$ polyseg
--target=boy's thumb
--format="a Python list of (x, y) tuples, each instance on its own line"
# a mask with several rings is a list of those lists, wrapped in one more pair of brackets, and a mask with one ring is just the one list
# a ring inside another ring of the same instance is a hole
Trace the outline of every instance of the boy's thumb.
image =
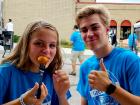
[(106, 69), (106, 68), (103, 62), (103, 58), (100, 59), (100, 64), (101, 70), (107, 72)]

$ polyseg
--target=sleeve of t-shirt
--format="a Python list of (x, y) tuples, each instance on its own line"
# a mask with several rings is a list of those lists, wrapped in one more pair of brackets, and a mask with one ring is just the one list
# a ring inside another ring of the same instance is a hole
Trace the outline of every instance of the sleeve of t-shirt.
[(128, 62), (130, 63), (126, 66), (128, 66), (127, 72), (128, 76), (128, 80), (130, 89), (130, 92), (135, 95), (140, 96), (140, 58), (135, 56), (131, 56)]
[(10, 73), (6, 72), (8, 70), (2, 70), (4, 69), (0, 67), (0, 105), (3, 104), (3, 103), (5, 99), (6, 93), (8, 86), (8, 78), (5, 77), (9, 77), (10, 76), (6, 76)]
[(0, 104), (4, 103), (3, 102), (5, 92), (4, 83), (4, 79), (0, 73), (0, 92), (1, 90), (0, 97)]

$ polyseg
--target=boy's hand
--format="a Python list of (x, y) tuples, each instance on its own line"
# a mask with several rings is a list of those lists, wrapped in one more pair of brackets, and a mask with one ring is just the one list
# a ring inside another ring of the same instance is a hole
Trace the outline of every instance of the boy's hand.
[(111, 82), (108, 75), (106, 68), (103, 62), (103, 59), (100, 60), (100, 65), (101, 71), (92, 70), (89, 75), (88, 77), (89, 79), (89, 83), (91, 87), (97, 89), (101, 91), (106, 91), (107, 86), (111, 83)]

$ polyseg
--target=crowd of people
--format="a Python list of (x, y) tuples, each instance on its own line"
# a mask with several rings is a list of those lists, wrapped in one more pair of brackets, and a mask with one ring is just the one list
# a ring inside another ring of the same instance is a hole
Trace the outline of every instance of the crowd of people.
[[(72, 67), (73, 71), (69, 75), (76, 75), (76, 71), (75, 66), (77, 57), (81, 63), (80, 68), (79, 80), (77, 86), (77, 90), (81, 96), (81, 100), (76, 104), (85, 105), (140, 105), (140, 58), (130, 50), (122, 48), (113, 47), (108, 38), (109, 30), (110, 14), (107, 8), (100, 4), (93, 4), (93, 5), (84, 7), (78, 11), (75, 18), (76, 22), (75, 30), (70, 39), (73, 46), (72, 51)], [(70, 88), (70, 82), (69, 77), (65, 70), (62, 70), (63, 64), (61, 53), (60, 49), (59, 36), (57, 29), (51, 24), (45, 21), (35, 21), (29, 24), (28, 24), (17, 45), (10, 54), (1, 61), (0, 70), (0, 88), (1, 92), (0, 97), (0, 104), (9, 105), (69, 105), (68, 99), (72, 96), (69, 90)], [(48, 62), (45, 63), (45, 67), (41, 85), (39, 82), (41, 77), (40, 72), (40, 64), (38, 61), (38, 56), (44, 56), (48, 58)], [(89, 49), (95, 54), (83, 61), (83, 53), (85, 49), (85, 45)], [(37, 93), (40, 88), (40, 98), (37, 98)], [(135, 41), (134, 36), (133, 37), (133, 41)], [(76, 43), (75, 41), (81, 41)]]

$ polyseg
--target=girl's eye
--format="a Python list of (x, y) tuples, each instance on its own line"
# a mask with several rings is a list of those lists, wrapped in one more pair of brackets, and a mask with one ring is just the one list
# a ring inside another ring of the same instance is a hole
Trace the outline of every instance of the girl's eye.
[(56, 48), (56, 44), (49, 44), (49, 47), (52, 48)]
[(49, 43), (39, 42), (34, 42), (34, 45), (38, 47), (47, 47), (48, 45), (48, 47), (53, 49), (57, 47), (57, 43), (53, 43), (47, 42)]
[(34, 45), (41, 47), (43, 47), (45, 45), (41, 42), (35, 42)]

